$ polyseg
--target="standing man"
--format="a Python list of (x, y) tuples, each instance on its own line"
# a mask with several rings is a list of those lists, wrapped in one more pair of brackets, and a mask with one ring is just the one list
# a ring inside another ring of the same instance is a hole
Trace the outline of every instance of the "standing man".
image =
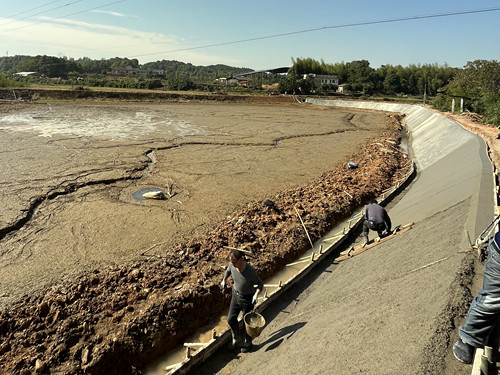
[(385, 229), (387, 234), (391, 232), (391, 226), (392, 226), (390, 218), (387, 212), (383, 207), (379, 205), (376, 199), (372, 199), (366, 207), (363, 225), (363, 232), (365, 240), (365, 245), (369, 240), (368, 234), (370, 229), (376, 231), (381, 238)]
[(241, 345), (241, 352), (248, 352), (252, 346), (252, 338), (246, 332), (245, 328), (243, 328), (245, 334), (241, 334), (238, 321), (238, 316), (241, 310), (244, 316), (248, 312), (252, 311), (257, 301), (257, 296), (263, 288), (263, 282), (254, 268), (249, 265), (245, 260), (241, 251), (237, 250), (232, 250), (229, 258), (230, 262), (225, 272), (221, 283), (222, 289), (226, 287), (226, 278), (231, 275), (233, 281), (232, 296), (227, 319), (232, 333), (232, 347), (236, 348)]
[(472, 302), (469, 309), (464, 325), (459, 328), (459, 340), (454, 344), (453, 349), (454, 356), (461, 362), (468, 364), (472, 363), (474, 357), (475, 349), (484, 347), (487, 343), (488, 338), (500, 316), (500, 231), (490, 241), (488, 245), (488, 257), (484, 266), (483, 275), (484, 275), (482, 288)]

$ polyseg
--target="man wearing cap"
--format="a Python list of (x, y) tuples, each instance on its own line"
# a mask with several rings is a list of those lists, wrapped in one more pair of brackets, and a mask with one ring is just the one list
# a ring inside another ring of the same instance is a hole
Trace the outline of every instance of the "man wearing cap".
[(379, 205), (376, 199), (372, 199), (366, 207), (363, 225), (363, 232), (366, 244), (369, 240), (368, 234), (370, 229), (376, 231), (381, 238), (385, 229), (387, 234), (391, 232), (391, 228), (392, 224), (389, 216), (387, 212), (383, 207)]
[(500, 231), (490, 241), (488, 245), (488, 257), (483, 270), (484, 275), (482, 288), (472, 302), (469, 309), (464, 325), (459, 328), (459, 340), (454, 343), (453, 350), (454, 356), (462, 363), (470, 364), (473, 360), (475, 349), (484, 347), (487, 343), (487, 339), (500, 315)]
[(257, 301), (257, 296), (263, 288), (263, 282), (254, 268), (249, 265), (245, 260), (241, 251), (237, 250), (232, 250), (229, 259), (230, 263), (226, 269), (223, 279), (221, 283), (222, 288), (226, 288), (226, 281), (227, 277), (231, 276), (233, 280), (232, 296), (227, 319), (232, 335), (232, 347), (236, 348), (242, 344), (241, 352), (246, 352), (250, 350), (252, 346), (252, 338), (246, 332), (244, 328), (244, 334), (241, 334), (238, 321), (238, 315), (242, 310), (243, 316), (248, 312), (252, 311)]

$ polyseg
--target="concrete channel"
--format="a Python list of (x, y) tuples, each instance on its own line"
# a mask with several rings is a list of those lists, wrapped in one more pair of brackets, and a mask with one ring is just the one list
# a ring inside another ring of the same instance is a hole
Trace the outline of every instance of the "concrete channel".
[(397, 205), (392, 208), (390, 213), (396, 222), (420, 221), (471, 197), (472, 201), (464, 230), (474, 239), (490, 224), (496, 212), (495, 182), (491, 162), (487, 155), (486, 144), (482, 138), (470, 132), (454, 121), (423, 106), (391, 103), (379, 103), (338, 100), (325, 100), (307, 99), (308, 104), (327, 105), (346, 108), (357, 108), (402, 113), (406, 115), (406, 124), (410, 134), (410, 144), (418, 172), (418, 179)]
[[(406, 125), (409, 131), (409, 145), (416, 168), (405, 178), (415, 177), (410, 189), (406, 191), (403, 197), (389, 210), (394, 223), (405, 223), (422, 221), (467, 199), (471, 200), (467, 217), (463, 226), (465, 234), (472, 242), (491, 222), (496, 212), (495, 181), (484, 141), (478, 136), (466, 130), (457, 123), (423, 106), (388, 103), (357, 102), (353, 101), (307, 99), (306, 103), (347, 108), (355, 108), (402, 113), (406, 115)], [(320, 240), (295, 264), (291, 265), (293, 269), (293, 276), (281, 274), (267, 281), (267, 292), (260, 300), (256, 310), (262, 312), (278, 299), (284, 293), (304, 277), (323, 259), (341, 246), (344, 239), (362, 223), (362, 211), (353, 213), (350, 220), (341, 224)], [(186, 374), (193, 368), (204, 362), (222, 346), (229, 342), (231, 332), (226, 328), (211, 335), (204, 334), (205, 344), (191, 346), (187, 345), (170, 365), (163, 362), (161, 368), (151, 369), (146, 374)], [(399, 193), (404, 180), (380, 196), (380, 201), (389, 200)], [(221, 329), (220, 321), (217, 330)]]

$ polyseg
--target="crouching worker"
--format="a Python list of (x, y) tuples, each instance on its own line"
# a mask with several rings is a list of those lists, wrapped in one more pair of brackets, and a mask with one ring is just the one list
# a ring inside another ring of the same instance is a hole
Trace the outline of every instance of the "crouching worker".
[(227, 319), (232, 333), (232, 347), (236, 349), (241, 346), (241, 352), (248, 352), (252, 346), (252, 338), (247, 334), (244, 325), (241, 333), (238, 322), (238, 314), (243, 311), (243, 316), (247, 313), (252, 311), (257, 301), (257, 296), (263, 288), (263, 282), (254, 268), (249, 265), (245, 260), (241, 251), (236, 250), (232, 250), (229, 259), (230, 263), (226, 269), (223, 279), (221, 283), (222, 288), (226, 288), (226, 281), (227, 277), (231, 276), (233, 280), (232, 296)]
[(391, 227), (392, 225), (391, 220), (387, 212), (383, 207), (379, 205), (376, 199), (372, 199), (366, 207), (363, 225), (363, 232), (365, 240), (365, 244), (369, 242), (369, 229), (377, 231), (379, 238), (383, 236), (384, 229), (388, 235), (391, 231)]

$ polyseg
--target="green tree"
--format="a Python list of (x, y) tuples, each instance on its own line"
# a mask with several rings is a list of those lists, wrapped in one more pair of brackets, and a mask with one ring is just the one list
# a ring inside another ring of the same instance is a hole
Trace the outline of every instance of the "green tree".
[(446, 86), (445, 91), (448, 96), (457, 96), (466, 98), (465, 107), (474, 112), (484, 115), (486, 121), (496, 125), (500, 125), (500, 63), (495, 60), (476, 60), (467, 63), (465, 67), (457, 73), (453, 80)]

